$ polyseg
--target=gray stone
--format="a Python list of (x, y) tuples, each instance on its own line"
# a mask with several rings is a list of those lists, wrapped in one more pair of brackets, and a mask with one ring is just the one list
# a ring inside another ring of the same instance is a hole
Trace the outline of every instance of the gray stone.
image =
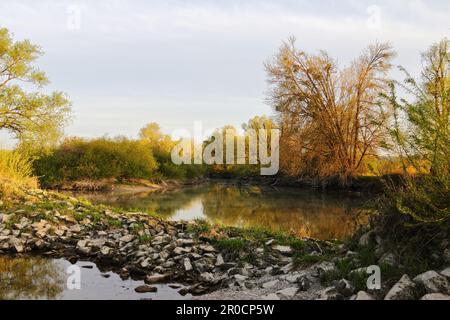
[(385, 297), (384, 299), (387, 300), (413, 300), (416, 298), (416, 294), (417, 288), (416, 284), (405, 274), (401, 278), (389, 291)]
[(15, 237), (11, 237), (9, 240), (9, 244), (14, 248), (17, 253), (23, 253), (25, 249), (24, 242), (20, 239)]
[(216, 251), (214, 247), (210, 245), (200, 245), (199, 248), (205, 252), (214, 252)]
[(104, 256), (111, 256), (113, 252), (113, 249), (109, 247), (105, 246), (104, 246), (100, 249), (100, 253)]
[(127, 243), (133, 241), (136, 237), (134, 235), (128, 234), (130, 235), (121, 236), (123, 237), (119, 238), (119, 241)]
[(242, 286), (244, 285), (244, 283), (248, 278), (249, 277), (238, 274), (235, 274), (234, 277), (234, 278), (236, 281), (237, 282)]
[(349, 297), (354, 293), (355, 289), (353, 285), (347, 280), (345, 279), (340, 279), (342, 280), (334, 281), (333, 280), (333, 285), (339, 293), (345, 297)]
[(343, 300), (343, 296), (337, 291), (335, 287), (329, 287), (320, 291), (316, 294), (317, 298), (315, 299), (320, 300)]
[(232, 268), (228, 270), (228, 274), (230, 275), (234, 275), (238, 274), (246, 276), (249, 276), (249, 271), (247, 269), (243, 268)]
[(263, 297), (262, 299), (265, 300), (272, 300), (272, 301), (276, 300), (280, 300), (280, 298), (276, 293), (272, 293), (268, 295)]
[(150, 265), (150, 259), (148, 258), (144, 260), (140, 263), (140, 265), (143, 269), (144, 267), (144, 269), (149, 267)]
[(359, 291), (356, 295), (354, 299), (355, 300), (375, 300), (371, 295), (364, 291)]
[(450, 280), (450, 267), (447, 267), (447, 268), (441, 271), (440, 274), (444, 276), (449, 280)]
[(164, 261), (168, 259), (170, 255), (170, 253), (164, 250), (165, 251), (161, 251), (159, 254), (160, 259)]
[(310, 288), (311, 284), (311, 282), (307, 276), (301, 276), (300, 278), (299, 276), (298, 283), (299, 289), (302, 291), (306, 291)]
[(149, 275), (145, 278), (146, 283), (157, 283), (165, 281), (168, 277), (166, 274), (162, 274), (156, 273), (155, 274)]
[(443, 300), (450, 301), (450, 296), (440, 293), (430, 293), (425, 295), (419, 300)]
[(292, 298), (296, 295), (299, 290), (297, 287), (291, 287), (281, 290), (277, 291), (276, 294), (280, 296), (282, 298)]
[(190, 271), (193, 269), (191, 262), (189, 258), (184, 258), (183, 264), (184, 266), (185, 271), (189, 272)]
[(287, 264), (280, 269), (283, 273), (287, 274), (288, 273), (293, 269), (294, 269), (294, 265), (293, 263), (289, 263)]
[(88, 255), (91, 253), (92, 249), (89, 245), (89, 240), (85, 240), (87, 239), (83, 240), (79, 240), (77, 243), (76, 248), (79, 252), (83, 254)]
[(192, 246), (194, 244), (194, 240), (192, 239), (178, 239), (176, 242), (177, 246)]
[(361, 236), (359, 240), (359, 245), (362, 246), (368, 246), (370, 244), (373, 232), (374, 231), (369, 231)]
[(367, 274), (367, 267), (363, 267), (361, 268), (355, 269), (349, 272), (349, 275), (352, 276), (359, 274)]
[(215, 265), (219, 267), (223, 265), (225, 263), (223, 258), (221, 254), (218, 254), (217, 256)]
[(450, 294), (450, 290), (449, 283), (446, 277), (439, 274), (435, 271), (428, 271), (415, 277), (413, 281), (423, 287), (427, 293), (439, 293)]
[(292, 248), (289, 246), (276, 245), (272, 247), (273, 250), (278, 252), (284, 255), (290, 256), (293, 252)]
[(323, 262), (313, 266), (313, 269), (317, 272), (317, 276), (321, 276), (325, 273), (329, 271), (333, 271), (335, 268), (335, 267), (334, 263), (330, 262)]
[(181, 255), (184, 254), (189, 253), (191, 252), (191, 248), (177, 247), (172, 251), (177, 255)]
[(388, 253), (383, 254), (379, 260), (378, 261), (379, 264), (382, 265), (384, 264), (387, 265), (393, 266), (397, 264), (397, 260), (394, 254), (392, 253), (386, 252)]
[(203, 282), (212, 283), (216, 282), (216, 280), (213, 274), (209, 272), (204, 272), (200, 274), (200, 278)]
[(274, 288), (279, 282), (279, 280), (272, 280), (274, 281), (270, 281), (263, 284), (262, 285), (263, 288), (268, 289)]
[(300, 277), (300, 275), (298, 274), (289, 274), (291, 275), (287, 275), (283, 278), (287, 281), (291, 283), (297, 283)]

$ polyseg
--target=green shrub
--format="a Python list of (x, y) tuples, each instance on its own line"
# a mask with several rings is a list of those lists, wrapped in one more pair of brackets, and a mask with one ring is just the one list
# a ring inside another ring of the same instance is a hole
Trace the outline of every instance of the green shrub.
[(146, 179), (151, 178), (157, 169), (157, 164), (149, 147), (144, 143), (123, 138), (112, 139), (104, 138), (89, 140), (78, 138), (74, 138), (63, 141), (62, 145), (55, 149), (49, 154), (41, 157), (34, 162), (34, 170), (43, 185), (51, 185), (65, 181), (74, 181), (84, 179), (103, 179), (107, 178), (126, 179), (136, 178), (137, 179)]

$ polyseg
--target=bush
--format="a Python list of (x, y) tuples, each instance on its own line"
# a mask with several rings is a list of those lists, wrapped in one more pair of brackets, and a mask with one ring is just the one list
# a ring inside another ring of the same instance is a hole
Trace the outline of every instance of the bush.
[[(409, 91), (414, 99), (411, 103), (403, 99), (397, 100), (395, 83), (391, 85), (391, 95), (387, 97), (392, 107), (395, 122), (390, 131), (394, 144), (394, 148), (399, 154), (402, 161), (405, 174), (405, 184), (399, 189), (394, 189), (392, 199), (396, 211), (405, 215), (410, 216), (419, 222), (432, 223), (444, 223), (450, 219), (450, 86), (450, 41), (446, 39), (432, 46), (423, 56), (423, 63), (424, 67), (422, 71), (423, 78), (421, 82), (417, 82), (406, 72), (405, 84), (398, 84)], [(409, 174), (406, 169), (411, 166), (415, 169), (416, 176)], [(402, 119), (407, 119), (406, 124)]]
[(147, 179), (151, 178), (157, 169), (157, 164), (149, 147), (144, 143), (123, 138), (111, 139), (104, 138), (89, 140), (78, 138), (74, 138), (63, 141), (62, 145), (55, 149), (49, 154), (41, 157), (34, 162), (34, 169), (42, 184), (48, 186), (64, 181), (74, 181), (84, 179), (103, 179), (107, 178), (126, 179)]
[(8, 196), (18, 193), (21, 187), (34, 188), (38, 187), (37, 179), (32, 176), (32, 164), (30, 158), (16, 151), (4, 150), (0, 150), (0, 192), (2, 198)]

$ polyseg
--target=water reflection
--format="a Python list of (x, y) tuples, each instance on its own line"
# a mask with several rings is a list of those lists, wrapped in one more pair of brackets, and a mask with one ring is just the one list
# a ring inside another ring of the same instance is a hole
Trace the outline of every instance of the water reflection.
[(359, 197), (333, 193), (323, 193), (313, 190), (286, 188), (279, 189), (251, 187), (239, 187), (216, 184), (171, 191), (134, 194), (100, 193), (81, 195), (96, 203), (108, 204), (127, 209), (134, 209), (153, 212), (174, 220), (191, 220), (197, 218), (204, 218), (216, 223), (234, 226), (257, 226), (277, 230), (290, 231), (302, 236), (307, 236), (322, 239), (341, 239), (351, 234), (361, 223), (365, 223), (366, 218), (361, 214), (363, 206), (367, 199)]
[(35, 299), (55, 299), (64, 291), (64, 274), (61, 273), (57, 265), (52, 262), (52, 260), (37, 258), (12, 258), (0, 256), (0, 300)]
[(175, 300), (192, 298), (190, 294), (182, 296), (176, 290), (165, 284), (157, 284), (157, 293), (135, 293), (135, 288), (144, 284), (144, 280), (135, 280), (131, 279), (123, 280), (114, 272), (100, 269), (92, 262), (80, 261), (76, 263), (80, 271), (80, 289), (68, 288), (67, 283), (68, 277), (74, 272), (66, 273), (71, 263), (64, 259), (51, 259), (35, 257), (18, 257), (0, 256), (0, 300), (45, 300), (49, 299), (70, 300), (87, 300), (98, 299), (102, 300), (147, 299), (166, 299)]

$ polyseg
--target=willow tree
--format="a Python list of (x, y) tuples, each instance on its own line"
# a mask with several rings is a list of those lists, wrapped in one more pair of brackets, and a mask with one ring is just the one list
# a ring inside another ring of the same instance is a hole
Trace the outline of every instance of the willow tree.
[[(21, 141), (30, 145), (34, 143), (48, 143), (50, 137), (56, 139), (67, 119), (70, 108), (69, 102), (64, 94), (60, 92), (54, 92), (50, 94), (39, 92), (48, 82), (46, 75), (33, 64), (42, 53), (40, 48), (27, 40), (21, 41), (14, 41), (7, 29), (3, 28), (0, 32), (0, 128), (8, 131)], [(26, 91), (24, 87), (38, 89), (33, 92)]]
[(344, 183), (359, 173), (367, 157), (376, 155), (379, 142), (384, 134), (383, 125), (389, 115), (381, 101), (379, 94), (386, 91), (388, 86), (387, 73), (391, 67), (391, 59), (395, 56), (389, 44), (375, 44), (370, 46), (346, 68), (340, 70), (336, 61), (323, 51), (318, 54), (309, 54), (295, 47), (295, 39), (291, 39), (282, 45), (277, 55), (265, 64), (270, 86), (268, 101), (276, 111), (282, 132), (281, 142), (282, 168), (292, 175), (307, 175), (315, 178), (326, 179), (337, 176)]

